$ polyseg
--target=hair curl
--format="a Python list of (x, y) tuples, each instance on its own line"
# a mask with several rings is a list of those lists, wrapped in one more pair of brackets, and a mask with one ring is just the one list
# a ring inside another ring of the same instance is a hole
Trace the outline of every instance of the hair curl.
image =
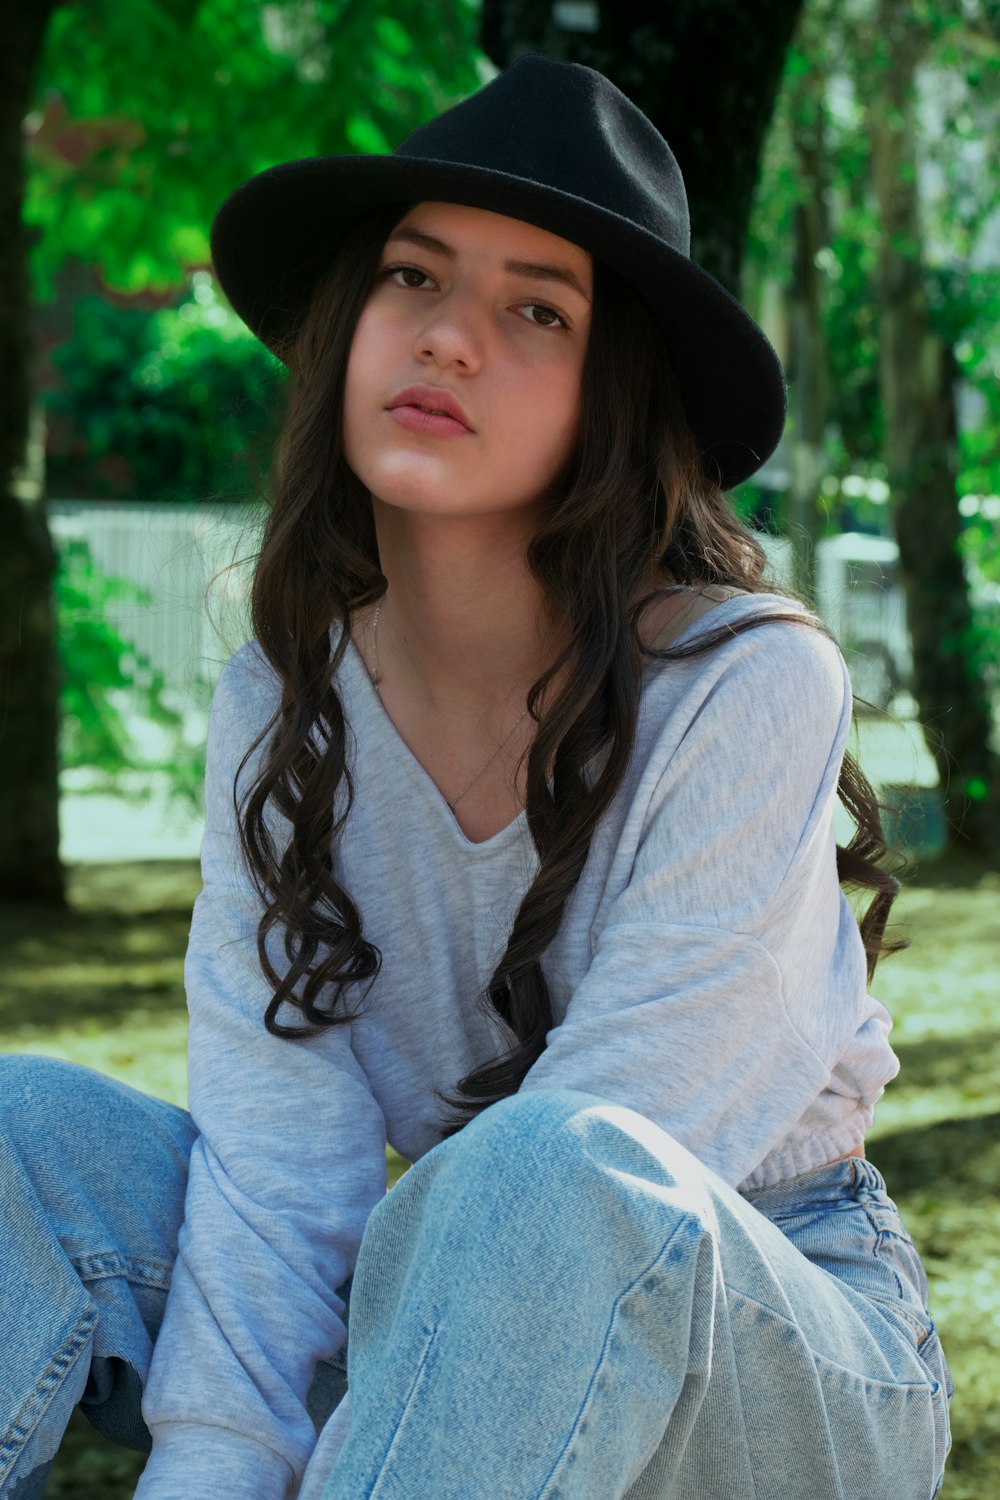
[[(526, 764), (526, 816), (540, 865), (520, 905), (504, 952), (480, 999), (509, 1025), (517, 1041), (503, 1057), (472, 1070), (442, 1102), (451, 1111), (442, 1132), (451, 1136), (490, 1104), (515, 1092), (543, 1048), (554, 1018), (541, 963), (586, 861), (592, 834), (622, 781), (633, 746), (644, 668), (650, 656), (669, 661), (705, 651), (774, 618), (825, 631), (820, 621), (793, 613), (753, 617), (703, 634), (690, 644), (658, 653), (640, 638), (640, 617), (660, 592), (650, 580), (733, 585), (752, 593), (763, 591), (764, 552), (731, 510), (685, 416), (660, 333), (638, 294), (618, 275), (595, 262), (594, 312), (584, 369), (579, 443), (528, 549), (527, 563), (570, 633), (567, 647), (527, 695), (537, 729)], [(406, 207), (398, 205), (366, 218), (346, 242), (284, 353), (296, 375), (276, 456), (274, 497), (255, 573), (252, 601), (254, 635), (281, 682), (280, 706), (241, 764), (266, 742), (263, 767), (237, 807), (241, 846), (263, 904), (257, 940), (260, 965), (273, 990), (264, 1023), (276, 1037), (301, 1037), (354, 1019), (345, 991), (361, 985), (363, 999), (379, 971), (380, 953), (363, 935), (361, 914), (334, 874), (334, 849), (353, 804), (354, 788), (345, 753), (348, 728), (334, 683), (349, 639), (351, 613), (384, 593), (369, 495), (343, 459), (341, 419), (348, 351), (386, 237)], [(899, 883), (882, 865), (888, 854), (875, 793), (851, 756), (846, 755), (838, 791), (857, 827), (853, 839), (836, 853), (841, 884), (874, 895), (860, 923), (871, 976), (880, 953), (899, 945), (886, 942), (883, 929)], [(286, 968), (279, 974), (267, 950), (271, 933), (282, 937)], [(279, 849), (268, 823), (273, 811), (287, 819), (288, 841)], [(299, 1010), (305, 1025), (278, 1021), (283, 1005)], [(543, 696), (562, 672), (559, 689), (541, 711)]]

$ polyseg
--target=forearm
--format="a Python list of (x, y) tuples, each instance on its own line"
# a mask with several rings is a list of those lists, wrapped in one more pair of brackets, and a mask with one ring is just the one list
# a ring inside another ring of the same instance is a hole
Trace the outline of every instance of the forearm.
[(135, 1493), (134, 1500), (286, 1500), (293, 1492), (293, 1471), (285, 1459), (264, 1444), (230, 1429), (190, 1423), (162, 1423), (153, 1428), (154, 1446)]

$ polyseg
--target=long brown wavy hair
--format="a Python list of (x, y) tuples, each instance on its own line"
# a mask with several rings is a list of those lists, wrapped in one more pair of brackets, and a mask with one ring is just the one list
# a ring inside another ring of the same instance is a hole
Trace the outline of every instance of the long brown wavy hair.
[[(662, 587), (715, 583), (762, 593), (765, 554), (731, 511), (686, 419), (661, 336), (639, 295), (619, 276), (597, 262), (592, 323), (583, 375), (580, 439), (527, 552), (527, 562), (568, 633), (567, 647), (527, 695), (537, 728), (526, 764), (526, 817), (540, 865), (516, 915), (503, 955), (479, 1000), (508, 1024), (517, 1041), (505, 1055), (468, 1073), (453, 1096), (437, 1096), (450, 1112), (442, 1133), (451, 1136), (491, 1103), (515, 1092), (544, 1046), (554, 1016), (541, 963), (586, 862), (592, 834), (622, 781), (633, 746), (644, 668), (652, 656), (668, 662), (706, 651), (775, 617), (805, 628), (826, 628), (796, 612), (756, 616), (706, 633), (688, 645), (657, 652), (640, 638), (640, 617)], [(341, 416), (350, 340), (376, 271), (384, 240), (407, 206), (397, 205), (366, 218), (344, 245), (283, 352), (294, 375), (274, 468), (272, 504), (255, 573), (252, 601), (254, 632), (281, 685), (280, 705), (239, 768), (263, 745), (262, 768), (236, 806), (242, 850), (262, 902), (257, 944), (261, 967), (273, 991), (264, 1022), (276, 1037), (303, 1037), (354, 1019), (378, 971), (381, 954), (364, 936), (361, 913), (334, 874), (334, 850), (353, 803), (354, 788), (345, 753), (347, 726), (334, 681), (349, 640), (352, 613), (384, 593), (369, 494), (346, 464), (341, 445)], [(870, 975), (887, 944), (883, 929), (899, 883), (883, 864), (888, 853), (873, 789), (849, 754), (843, 764), (838, 793), (857, 826), (853, 839), (837, 851), (839, 879), (849, 889), (873, 894), (860, 923)], [(290, 836), (279, 849), (269, 826), (273, 812), (286, 818)], [(279, 973), (267, 949), (270, 935), (282, 938), (286, 963)], [(300, 1022), (279, 1021), (282, 1007), (299, 1012)], [(349, 1010), (347, 991), (353, 987), (359, 1004)], [(550, 702), (545, 693), (562, 672)]]

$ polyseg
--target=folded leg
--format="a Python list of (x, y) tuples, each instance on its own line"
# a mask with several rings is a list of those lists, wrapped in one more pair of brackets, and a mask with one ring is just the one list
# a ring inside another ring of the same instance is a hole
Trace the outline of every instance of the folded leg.
[(94, 1426), (111, 1439), (140, 1451), (150, 1444), (138, 1407), (175, 1256), (194, 1126), (186, 1112), (79, 1066), (35, 1056), (0, 1057), (0, 1198), (4, 1207), (3, 1249), (0, 1264), (0, 1311), (5, 1347), (0, 1386), (0, 1497), (35, 1500), (75, 1404), (81, 1403)]
[[(645, 1118), (587, 1095), (552, 1089), (504, 1099), (417, 1162), (369, 1218), (353, 1282), (349, 1355), (350, 1423), (335, 1415), (330, 1442), (323, 1433), (301, 1491), (306, 1500), (622, 1500), (926, 1500), (935, 1493), (946, 1444), (945, 1395), (919, 1352), (913, 1322), (809, 1260), (778, 1227)], [(862, 1207), (842, 1193), (819, 1240), (834, 1252), (843, 1235), (853, 1236)], [(877, 1240), (869, 1225), (867, 1256)]]

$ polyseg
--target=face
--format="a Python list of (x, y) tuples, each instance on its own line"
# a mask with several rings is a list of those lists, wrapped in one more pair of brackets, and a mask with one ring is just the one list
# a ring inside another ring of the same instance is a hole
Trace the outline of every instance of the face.
[(344, 454), (356, 475), (382, 504), (426, 515), (471, 516), (530, 508), (560, 471), (573, 450), (579, 421), (581, 380), (590, 322), (593, 279), (591, 256), (581, 248), (540, 228), (488, 211), (461, 205), (421, 203), (405, 214), (383, 247), (379, 268), (351, 344), (344, 402)]

